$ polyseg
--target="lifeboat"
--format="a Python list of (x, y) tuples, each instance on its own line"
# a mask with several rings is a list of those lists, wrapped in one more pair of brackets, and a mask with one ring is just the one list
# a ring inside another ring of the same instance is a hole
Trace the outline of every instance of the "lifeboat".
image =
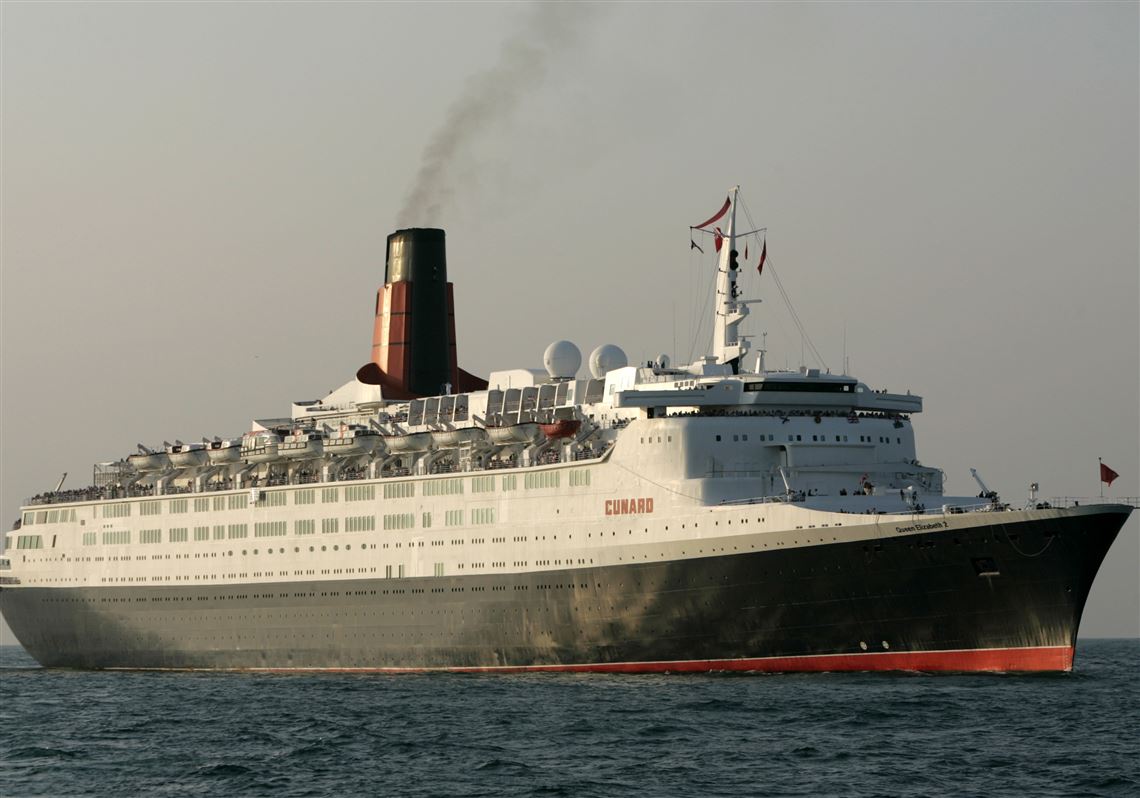
[(449, 448), (456, 447), (482, 439), (485, 435), (480, 428), (474, 427), (463, 427), (465, 428), (435, 431), (431, 433), (433, 441), (438, 447)]
[(270, 430), (261, 431), (248, 433), (242, 437), (240, 453), (240, 458), (250, 464), (257, 464), (275, 461), (280, 458), (278, 451), (283, 437)]
[(525, 422), (517, 424), (502, 426), (486, 426), (486, 433), (493, 443), (501, 445), (523, 443), (533, 443), (541, 433), (538, 424), (531, 422)]
[(153, 451), (139, 444), (137, 454), (129, 455), (126, 462), (137, 472), (144, 473), (162, 471), (170, 465), (170, 459), (165, 451)]
[(179, 441), (167, 446), (166, 451), (172, 466), (176, 468), (195, 468), (206, 464), (208, 457), (205, 444), (201, 443), (183, 443)]
[(278, 447), (278, 454), (286, 458), (296, 460), (312, 459), (321, 457), (324, 452), (324, 439), (321, 433), (311, 430), (299, 430), (294, 430), (293, 434), (285, 437)]
[(374, 430), (359, 426), (350, 426), (342, 425), (339, 432), (326, 438), (323, 443), (324, 449), (324, 454), (338, 456), (366, 455), (384, 447), (384, 442), (379, 433)]
[(241, 456), (242, 438), (233, 438), (235, 439), (217, 440), (209, 443), (205, 448), (210, 465), (222, 465), (239, 461)]
[(432, 442), (432, 433), (426, 432), (386, 436), (384, 440), (390, 452), (417, 452), (429, 450)]
[(541, 423), (539, 426), (542, 432), (547, 438), (552, 440), (573, 437), (578, 431), (581, 425), (580, 419), (560, 419), (550, 423)]

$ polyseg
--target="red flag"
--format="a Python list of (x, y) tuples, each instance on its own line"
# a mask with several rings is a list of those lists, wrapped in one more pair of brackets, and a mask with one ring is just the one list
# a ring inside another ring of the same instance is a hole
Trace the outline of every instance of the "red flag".
[(1120, 475), (1102, 462), (1100, 465), (1100, 481), (1105, 483), (1110, 486), (1115, 479)]
[(759, 262), (758, 267), (758, 274), (762, 275), (762, 271), (766, 260), (766, 240), (765, 240), (762, 247), (762, 251)]
[(693, 227), (697, 228), (704, 228), (718, 220), (727, 212), (731, 204), (731, 199), (726, 197), (726, 201), (720, 210), (712, 217), (706, 221)]
[(714, 242), (716, 251), (718, 252), (721, 250), (723, 242), (723, 234), (718, 226), (715, 230), (715, 238)]

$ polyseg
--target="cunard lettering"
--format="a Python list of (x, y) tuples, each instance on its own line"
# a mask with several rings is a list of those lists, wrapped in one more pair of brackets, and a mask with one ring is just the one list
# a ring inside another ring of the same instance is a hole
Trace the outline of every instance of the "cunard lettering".
[(642, 514), (648, 514), (653, 512), (653, 498), (649, 497), (640, 498), (618, 499), (605, 501), (605, 515)]

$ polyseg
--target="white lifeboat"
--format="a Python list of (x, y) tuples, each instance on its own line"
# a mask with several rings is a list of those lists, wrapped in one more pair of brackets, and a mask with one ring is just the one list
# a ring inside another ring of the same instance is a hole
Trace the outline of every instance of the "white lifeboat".
[(222, 465), (236, 462), (241, 458), (242, 438), (232, 438), (234, 439), (217, 440), (210, 442), (206, 448), (208, 460), (211, 465)]
[(281, 436), (270, 430), (261, 430), (261, 431), (246, 433), (241, 440), (240, 458), (250, 464), (256, 464), (270, 462), (280, 459), (278, 450), (282, 440)]
[(394, 453), (405, 452), (419, 452), (428, 450), (431, 446), (433, 433), (425, 432), (385, 436), (384, 440), (389, 451)]
[(165, 470), (170, 464), (170, 459), (165, 451), (155, 451), (138, 444), (138, 453), (128, 456), (127, 463), (138, 473), (150, 473)]
[(486, 433), (493, 443), (502, 445), (522, 443), (531, 443), (537, 440), (542, 434), (538, 424), (533, 422), (526, 422), (517, 424), (502, 426), (486, 426)]
[(324, 454), (324, 439), (322, 434), (313, 430), (295, 429), (292, 434), (285, 437), (278, 447), (278, 454), (289, 459), (299, 460), (319, 458)]
[(444, 448), (452, 448), (480, 440), (484, 438), (483, 430), (477, 427), (463, 427), (463, 428), (433, 431), (431, 435), (436, 446)]
[(201, 443), (184, 443), (178, 441), (165, 447), (172, 466), (176, 468), (195, 468), (206, 464), (208, 457), (205, 444)]
[(324, 441), (324, 455), (345, 456), (365, 455), (384, 448), (384, 440), (377, 431), (362, 426), (352, 425), (342, 425), (338, 432), (327, 437)]

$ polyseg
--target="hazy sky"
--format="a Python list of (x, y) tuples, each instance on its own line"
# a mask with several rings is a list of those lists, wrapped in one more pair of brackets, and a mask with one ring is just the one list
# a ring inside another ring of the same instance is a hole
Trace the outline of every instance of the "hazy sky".
[[(924, 395), (927, 411), (915, 421), (920, 459), (947, 470), (948, 491), (975, 494), (971, 465), (1010, 500), (1022, 500), (1032, 480), (1049, 495), (1096, 496), (1098, 455), (1121, 474), (1111, 494), (1140, 496), (1140, 216), (1138, 4), (1134, 3), (688, 4), (538, 8), (519, 4), (221, 3), (4, 3), (0, 5), (2, 350), (0, 519), (15, 519), (21, 499), (53, 486), (66, 469), (70, 487), (88, 483), (93, 462), (126, 456), (136, 443), (242, 433), (251, 418), (286, 414), (290, 400), (315, 398), (349, 379), (369, 355), (375, 290), (382, 280), (385, 236), (401, 223), (445, 226), (456, 297), (460, 363), (473, 373), (539, 363), (546, 343), (568, 337), (584, 350), (616, 342), (634, 359), (704, 352), (708, 340), (692, 341), (693, 315), (703, 304), (712, 262), (689, 249), (688, 228), (717, 210), (729, 186), (739, 183), (756, 223), (768, 227), (768, 254), (828, 366), (842, 369), (845, 331), (851, 371), (869, 384)], [(1081, 630), (1087, 636), (1140, 634), (1140, 536), (1134, 515), (1099, 576)], [(801, 344), (771, 280), (747, 268), (742, 289), (763, 298), (745, 332), (769, 332), (769, 365), (799, 365)]]

